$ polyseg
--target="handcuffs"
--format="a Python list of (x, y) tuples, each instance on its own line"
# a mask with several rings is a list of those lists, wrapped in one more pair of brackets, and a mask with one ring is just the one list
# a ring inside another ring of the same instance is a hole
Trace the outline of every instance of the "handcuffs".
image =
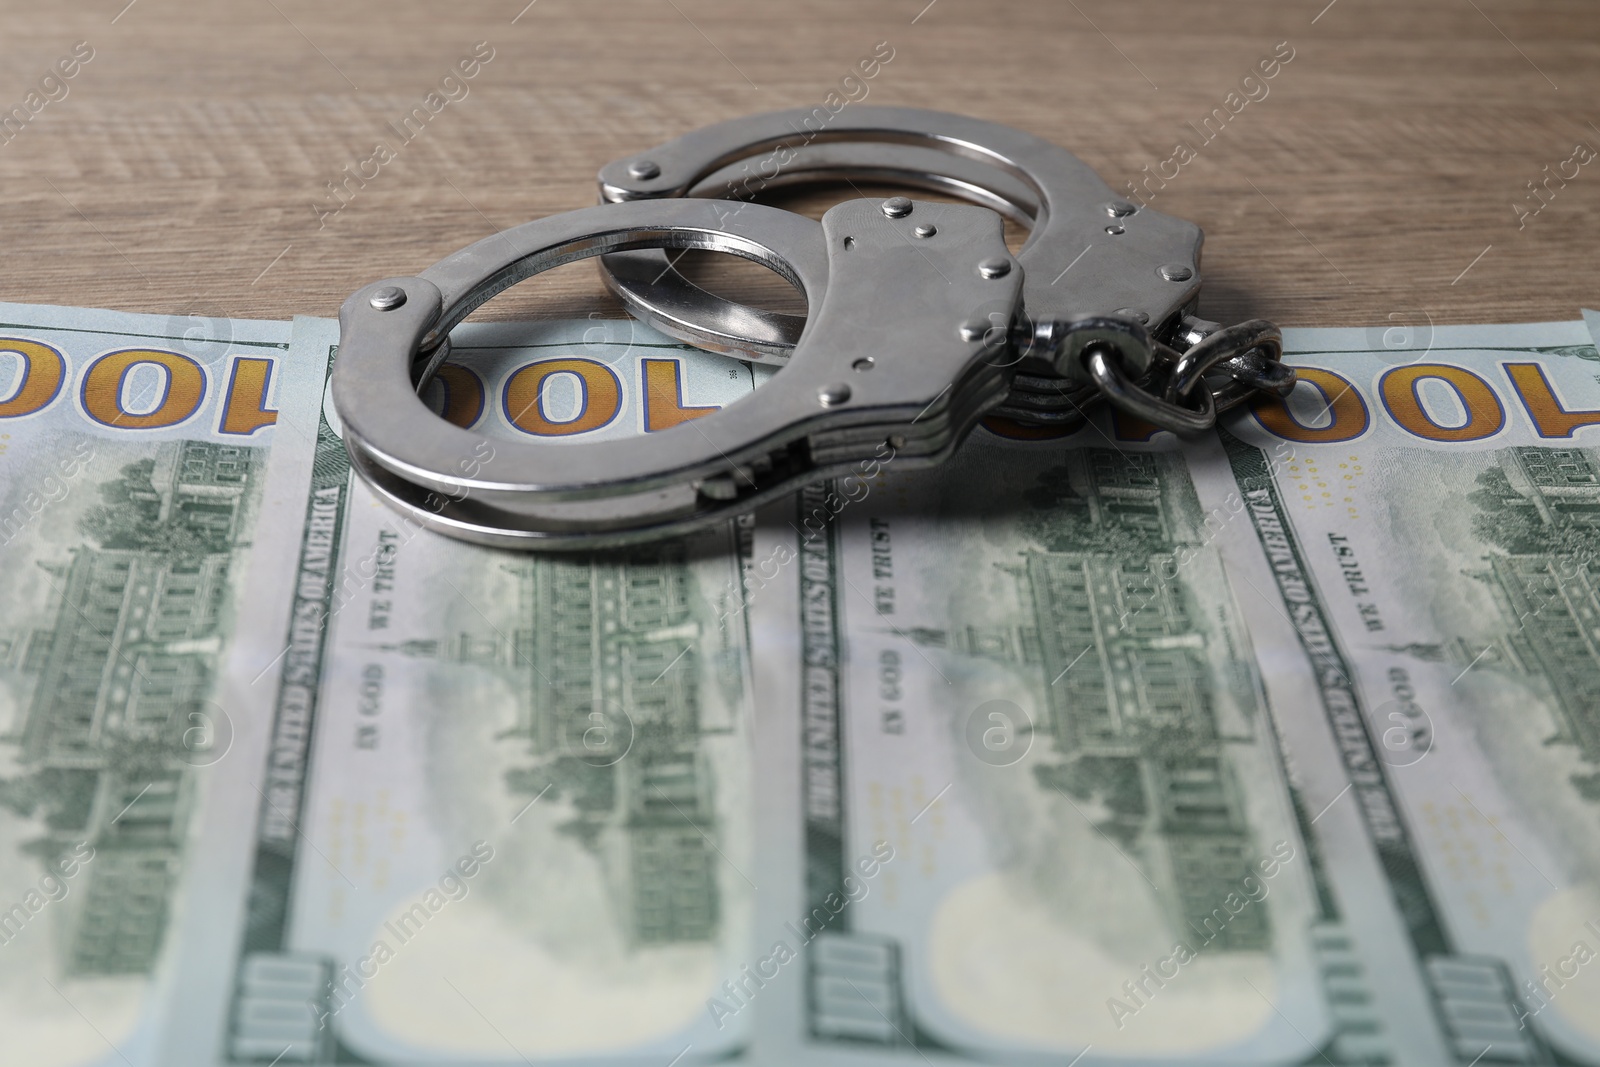
[[(1281, 332), (1263, 319), (1226, 327), (1196, 317), (1202, 232), (1194, 224), (1119, 199), (1091, 169), (1064, 149), (1015, 129), (958, 115), (907, 108), (856, 107), (818, 126), (811, 110), (778, 111), (708, 126), (600, 170), (601, 205), (535, 220), (477, 242), (413, 277), (389, 278), (360, 289), (344, 303), (332, 392), (353, 466), (384, 501), (428, 528), (483, 544), (531, 549), (599, 549), (670, 537), (716, 523), (887, 453), (908, 469), (944, 461), (985, 415), (1069, 433), (1101, 399), (1155, 426), (1190, 435), (1210, 428), (1218, 413), (1263, 392), (1286, 396), (1295, 377), (1281, 362)], [(606, 283), (636, 318), (697, 347), (785, 368), (752, 394), (727, 408), (656, 433), (581, 445), (487, 438), (437, 417), (418, 396), (449, 356), (449, 330), (510, 285), (556, 266), (596, 255)], [(798, 289), (809, 311), (804, 319), (747, 307), (703, 291), (671, 267), (667, 250), (721, 251), (763, 264)], [(816, 220), (750, 201), (768, 188), (818, 182), (891, 181), (972, 201), (955, 205), (898, 197), (844, 201)], [(1032, 228), (1015, 257), (1005, 246), (1002, 213)]]

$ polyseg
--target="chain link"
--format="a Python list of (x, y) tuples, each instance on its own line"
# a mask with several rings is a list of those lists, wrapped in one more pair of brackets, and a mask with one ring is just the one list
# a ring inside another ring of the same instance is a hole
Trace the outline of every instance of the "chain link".
[[(1282, 331), (1268, 320), (1256, 319), (1226, 327), (1190, 316), (1183, 320), (1180, 338), (1192, 342), (1183, 352), (1150, 338), (1132, 322), (1122, 325), (1119, 337), (1104, 318), (1066, 324), (1048, 323), (1021, 326), (1013, 340), (1016, 350), (1028, 355), (1068, 351), (1067, 364), (1074, 353), (1088, 380), (1019, 373), (1013, 380), (1011, 394), (992, 414), (1071, 431), (1083, 424), (1101, 400), (1156, 427), (1184, 435), (1201, 434), (1213, 427), (1219, 415), (1263, 395), (1286, 397), (1296, 382), (1293, 369), (1282, 363)], [(1149, 351), (1148, 370), (1138, 376), (1128, 373), (1130, 351), (1143, 347)], [(1086, 331), (1093, 337), (1073, 347), (1069, 339)]]

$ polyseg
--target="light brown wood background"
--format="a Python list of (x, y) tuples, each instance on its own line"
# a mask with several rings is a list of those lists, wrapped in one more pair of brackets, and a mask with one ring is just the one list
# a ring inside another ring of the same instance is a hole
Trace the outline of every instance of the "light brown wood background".
[[(1009, 123), (1058, 141), (1119, 187), (1159, 160), (1282, 40), (1296, 57), (1152, 204), (1200, 223), (1208, 233), (1201, 311), (1218, 319), (1269, 316), (1286, 325), (1380, 325), (1394, 316), (1461, 322), (1569, 318), (1600, 301), (1600, 160), (1587, 166), (1520, 232), (1514, 206), (1581, 141), (1600, 150), (1600, 6), (1586, 0), (1050, 0), (883, 0), (614, 0), (474, 0), (470, 3), (182, 0), (3, 0), (0, 4), (0, 110), (10, 110), (79, 39), (91, 43), (96, 57), (9, 143), (0, 145), (0, 300), (244, 316), (332, 315), (347, 292), (378, 276), (411, 273), (494, 229), (592, 203), (598, 166), (702, 124), (753, 111), (818, 103), (884, 40), (895, 56), (870, 84), (869, 102), (936, 107)], [(312, 209), (344, 166), (363, 160), (479, 40), (495, 50), (465, 99), (449, 106), (325, 227)], [(563, 312), (601, 307), (590, 264), (576, 265), (544, 287)]]

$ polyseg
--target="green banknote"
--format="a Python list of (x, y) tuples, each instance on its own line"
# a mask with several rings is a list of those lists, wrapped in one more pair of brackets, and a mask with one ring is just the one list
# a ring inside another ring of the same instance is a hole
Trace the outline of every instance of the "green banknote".
[(205, 893), (209, 857), (196, 846), (196, 828), (253, 724), (245, 713), (251, 678), (239, 664), (267, 589), (261, 564), (270, 561), (271, 514), (283, 501), (286, 471), (267, 452), (308, 436), (322, 390), (322, 371), (287, 362), (290, 324), (0, 304), (0, 721), (0, 1061), (31, 1066), (160, 1063), (156, 1038), (182, 1011), (174, 987), (186, 903)]
[[(268, 324), (3, 307), (0, 350), (0, 577), (7, 583), (5, 767), (0, 768), (0, 980), (5, 1062), (63, 1064), (933, 1063), (1600, 1063), (1600, 941), (1593, 671), (1599, 646), (1600, 357), (1584, 324), (1288, 332), (1305, 383), (1289, 401), (1233, 417), (1216, 437), (1185, 442), (1110, 418), (1059, 441), (996, 423), (940, 470), (912, 471), (887, 443), (854, 474), (728, 529), (624, 555), (527, 555), (485, 550), (420, 532), (353, 480), (324, 383), (338, 346), (335, 323)], [(453, 358), (425, 396), (436, 413), (487, 436), (462, 469), (530, 437), (567, 448), (612, 435), (677, 431), (751, 391), (762, 370), (689, 350), (631, 323), (597, 321), (459, 327)]]
[(1390, 1062), (1391, 1032), (1368, 989), (1381, 944), (1361, 959), (1294, 769), (1285, 759), (1272, 705), (1234, 574), (1217, 541), (1236, 490), (1217, 442), (1136, 441), (1142, 434), (1106, 422), (1065, 441), (1025, 440), (1015, 426), (977, 435), (947, 466), (925, 472), (897, 469), (892, 450), (826, 490), (810, 492), (756, 544), (751, 583), (758, 685), (799, 747), (782, 782), (793, 797), (784, 866), (757, 922), (758, 955), (707, 1008), (718, 1019), (757, 1013), (773, 1062), (1194, 1063)]
[[(175, 1063), (697, 1063), (734, 1059), (750, 1044), (750, 1026), (717, 1026), (703, 1008), (726, 973), (747, 957), (756, 888), (753, 702), (742, 577), (747, 525), (624, 555), (533, 555), (488, 550), (428, 534), (380, 504), (350, 472), (333, 410), (325, 407), (299, 501), (277, 518), (296, 555), (279, 579), (291, 599), (265, 671), (274, 696), (243, 794), (253, 810), (245, 823), (217, 830), (249, 839), (233, 895), (245, 903), (225, 936), (193, 944), (194, 992), (210, 1005), (168, 1044)], [(748, 393), (755, 383), (748, 366), (688, 350), (625, 322), (458, 327), (451, 364), (426, 397), (443, 416), (488, 435), (478, 461), (529, 436), (576, 448), (605, 435), (667, 431)], [(294, 358), (320, 364), (336, 358), (337, 324), (304, 318), (295, 324)]]
[(1442, 1061), (1600, 1063), (1600, 562), (1600, 358), (1585, 322), (1511, 326), (1288, 331), (1287, 341), (1303, 380), (1290, 400), (1231, 420), (1221, 436), (1242, 500), (1221, 541), (1237, 552), (1236, 568), (1275, 704), (1298, 711), (1286, 726), (1323, 833), (1349, 853), (1332, 875), (1342, 894), (1370, 921), (1394, 914), (1393, 934), (1411, 960), (1385, 977), (1411, 973), (1422, 990), (1410, 1028), (1436, 1034)]

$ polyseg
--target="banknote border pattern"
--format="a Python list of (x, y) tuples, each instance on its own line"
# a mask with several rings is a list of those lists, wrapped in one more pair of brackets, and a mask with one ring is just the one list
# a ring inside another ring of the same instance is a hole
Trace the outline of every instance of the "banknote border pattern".
[[(1462, 954), (1449, 932), (1412, 843), (1414, 836), (1389, 780), (1355, 676), (1295, 532), (1266, 452), (1218, 427), (1242, 499), (1266, 555), (1296, 639), (1310, 664), (1320, 703), (1362, 819), (1425, 980), (1438, 1025), (1451, 1041), (1461, 1064), (1482, 1053), (1456, 1037), (1454, 1023), (1483, 1008), (1508, 1008), (1516, 1019), (1531, 1018), (1517, 995), (1509, 966), (1497, 957)], [(1501, 996), (1485, 999), (1482, 990), (1464, 995), (1452, 963), (1483, 970), (1497, 978)], [(1550, 1045), (1532, 1024), (1527, 1029), (1534, 1062), (1555, 1063)]]
[[(220, 1060), (231, 1065), (261, 1062), (258, 1057), (234, 1054), (247, 963), (252, 953), (284, 951), (296, 862), (302, 847), (298, 816), (304, 802), (323, 678), (322, 668), (331, 631), (327, 624), (338, 574), (339, 550), (349, 502), (352, 471), (344, 443), (321, 410), (297, 563), (296, 587), (276, 693), (256, 835), (248, 892), (249, 909), (235, 972), (232, 1000)], [(339, 1045), (331, 1029), (323, 1031), (317, 1050), (303, 1063), (367, 1063)], [(293, 802), (287, 812), (273, 799), (275, 783), (283, 788), (278, 795)], [(339, 346), (329, 345), (327, 372), (330, 377)], [(274, 822), (288, 826), (287, 836), (273, 828)]]
[[(849, 863), (842, 722), (844, 697), (841, 686), (839, 555), (840, 522), (825, 500), (838, 494), (835, 484), (804, 489), (798, 500), (799, 515), (827, 514), (824, 528), (800, 536), (801, 738), (805, 906), (809, 914), (828, 914), (827, 897), (845, 892), (844, 877)], [(960, 1053), (918, 1024), (904, 980), (902, 947), (897, 938), (855, 933), (849, 908), (838, 913), (806, 954), (805, 1033), (814, 1045), (851, 1049), (913, 1050)], [(847, 1033), (831, 1022), (826, 990), (854, 969), (854, 962), (865, 954), (884, 961), (883, 1003), (875, 1001), (852, 979), (847, 1009), (864, 1002), (887, 1027), (886, 1039), (874, 1039), (863, 1032)], [(856, 945), (866, 952), (851, 952)]]

